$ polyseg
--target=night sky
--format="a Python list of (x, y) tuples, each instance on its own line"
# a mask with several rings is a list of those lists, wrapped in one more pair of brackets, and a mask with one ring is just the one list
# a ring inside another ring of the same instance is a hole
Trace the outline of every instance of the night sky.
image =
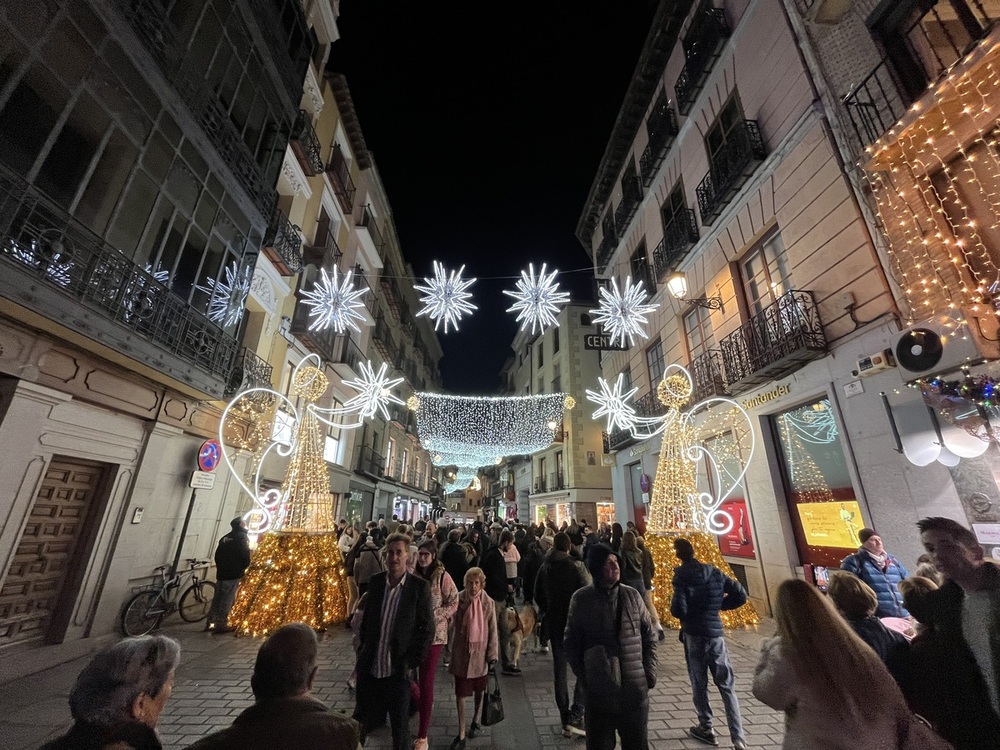
[(366, 142), (376, 161), (392, 207), (403, 253), (419, 276), (431, 276), (434, 258), (453, 268), (466, 263), (465, 276), (481, 279), (471, 287), (478, 310), (460, 322), (460, 331), (438, 336), (445, 352), (440, 367), (446, 392), (489, 395), (499, 392), (499, 374), (516, 330), (514, 316), (504, 311), (514, 301), (504, 295), (530, 261), (561, 270), (589, 269), (557, 277), (561, 288), (582, 299), (593, 296), (591, 261), (573, 234), (655, 11), (656, 0), (591, 0), (494, 3), (396, 0), (341, 0), (340, 39), (333, 46), (329, 69), (346, 75)]

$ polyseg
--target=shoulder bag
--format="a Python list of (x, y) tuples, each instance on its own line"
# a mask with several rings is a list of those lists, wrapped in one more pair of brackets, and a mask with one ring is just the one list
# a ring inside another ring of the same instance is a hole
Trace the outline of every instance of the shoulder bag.
[(484, 726), (491, 726), (501, 722), (504, 718), (504, 711), (499, 681), (495, 669), (490, 669), (490, 675), (493, 680), (493, 689), (487, 689), (484, 699), (482, 710), (481, 724)]

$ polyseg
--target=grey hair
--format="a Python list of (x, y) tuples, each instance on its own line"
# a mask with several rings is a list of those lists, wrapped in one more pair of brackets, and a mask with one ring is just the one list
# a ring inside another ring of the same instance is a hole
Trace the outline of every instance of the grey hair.
[(316, 666), (318, 651), (318, 641), (315, 631), (305, 623), (299, 622), (283, 626), (270, 635), (258, 651), (251, 682), (252, 691), (258, 701), (271, 699), (295, 697), (308, 691), (311, 676)]
[(70, 710), (74, 720), (105, 727), (133, 721), (132, 707), (136, 699), (145, 694), (154, 698), (159, 694), (178, 665), (180, 657), (180, 644), (174, 639), (161, 635), (147, 636), (127, 638), (99, 651), (79, 675), (69, 697)]

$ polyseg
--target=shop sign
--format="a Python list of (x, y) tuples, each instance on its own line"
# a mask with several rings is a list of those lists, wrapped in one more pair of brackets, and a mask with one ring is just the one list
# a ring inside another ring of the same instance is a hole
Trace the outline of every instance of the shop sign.
[(633, 457), (649, 451), (651, 446), (647, 443), (644, 443), (631, 448), (629, 452), (629, 456)]
[(624, 342), (621, 344), (611, 344), (611, 335), (601, 334), (586, 334), (584, 337), (584, 350), (598, 350), (627, 351), (629, 347)]
[(756, 408), (786, 395), (790, 392), (790, 385), (786, 384), (781, 384), (771, 390), (749, 399), (742, 401), (743, 409), (750, 410)]
[(807, 544), (811, 546), (845, 549), (854, 549), (861, 545), (857, 534), (864, 526), (861, 510), (857, 501), (847, 501), (810, 503), (800, 503), (796, 505)]
[(754, 559), (755, 553), (745, 499), (728, 499), (719, 508), (733, 518), (734, 526), (727, 534), (718, 536), (720, 550), (723, 555)]

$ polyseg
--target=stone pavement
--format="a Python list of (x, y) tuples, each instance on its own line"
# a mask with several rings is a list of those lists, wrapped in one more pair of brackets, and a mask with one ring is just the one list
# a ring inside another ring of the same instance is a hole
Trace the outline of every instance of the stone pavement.
[[(182, 658), (174, 690), (157, 727), (166, 748), (181, 749), (207, 733), (229, 725), (231, 719), (252, 702), (249, 681), (258, 640), (203, 634), (199, 626), (176, 624), (162, 631), (182, 642)], [(485, 730), (484, 735), (468, 742), (468, 748), (496, 748), (500, 750), (584, 750), (584, 741), (563, 738), (551, 686), (551, 657), (527, 652), (522, 657), (523, 675), (516, 677), (501, 676), (506, 718), (500, 725)], [(75, 678), (90, 657), (85, 656), (21, 679), (0, 684), (0, 748), (7, 750), (32, 750), (69, 727), (68, 694)], [(668, 631), (666, 640), (659, 644), (660, 680), (651, 695), (649, 737), (651, 750), (684, 750), (707, 747), (685, 736), (685, 729), (696, 722), (681, 647), (674, 633)], [(754, 700), (749, 689), (761, 638), (774, 627), (766, 621), (759, 632), (737, 631), (728, 635), (749, 746), (754, 750), (770, 750), (781, 747), (783, 716)], [(348, 631), (336, 626), (320, 643), (320, 663), (314, 694), (335, 709), (351, 712), (354, 698), (345, 684), (354, 660)], [(452, 679), (443, 668), (438, 671), (434, 709), (429, 736), (431, 750), (447, 750), (457, 728)], [(721, 740), (728, 740), (723, 709), (713, 685), (709, 687)], [(365, 747), (380, 750), (392, 746), (387, 727), (371, 734)]]

